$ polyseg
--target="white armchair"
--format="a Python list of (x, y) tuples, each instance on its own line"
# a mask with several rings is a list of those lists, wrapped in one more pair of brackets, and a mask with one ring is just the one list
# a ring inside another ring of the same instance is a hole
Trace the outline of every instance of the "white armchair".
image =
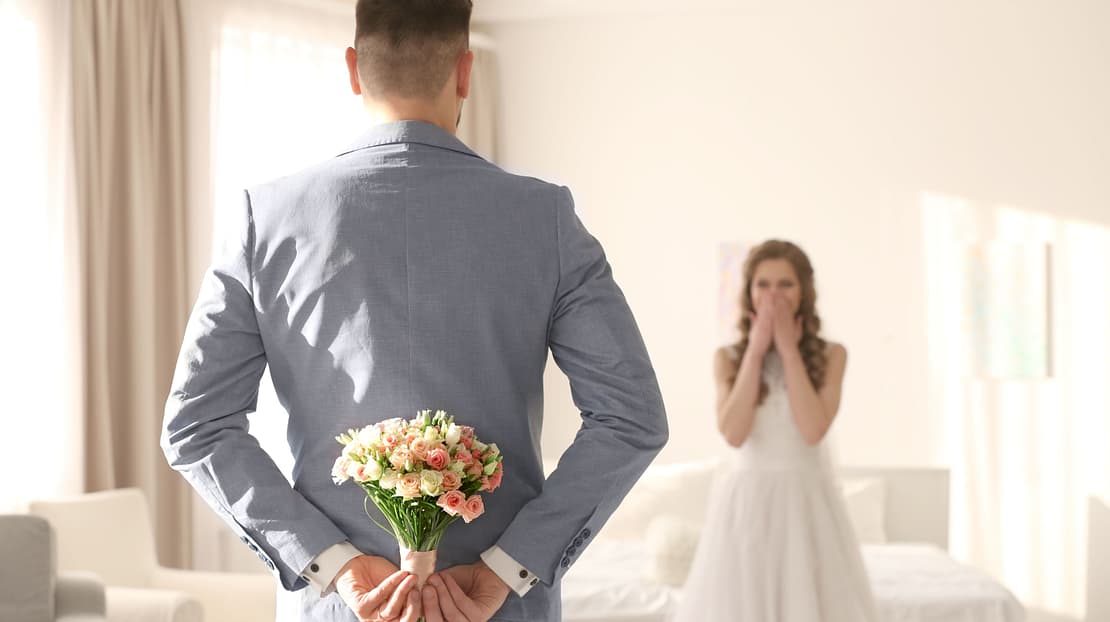
[(275, 621), (276, 579), (265, 574), (219, 573), (173, 569), (160, 566), (157, 561), (149, 512), (144, 495), (137, 489), (123, 489), (86, 494), (75, 497), (38, 501), (31, 503), (31, 512), (48, 519), (57, 534), (59, 569), (96, 572), (106, 586), (108, 622), (271, 622)]
[(27, 622), (105, 622), (105, 590), (103, 584), (94, 576), (87, 573), (75, 574), (71, 573), (57, 574), (56, 567), (55, 537), (49, 524), (41, 517), (18, 514), (0, 515), (0, 620)]

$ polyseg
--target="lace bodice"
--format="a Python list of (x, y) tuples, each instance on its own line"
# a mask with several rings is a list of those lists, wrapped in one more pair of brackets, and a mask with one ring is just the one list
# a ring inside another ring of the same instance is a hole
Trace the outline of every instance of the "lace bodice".
[[(752, 429), (746, 441), (738, 448), (731, 452), (733, 460), (740, 466), (753, 469), (770, 469), (827, 468), (828, 460), (823, 444), (809, 445), (801, 435), (794, 420), (787, 392), (783, 362), (776, 350), (770, 349), (764, 357), (762, 377), (768, 388), (768, 393), (763, 402), (757, 408)], [(739, 353), (734, 345), (728, 351), (735, 361), (739, 359)]]

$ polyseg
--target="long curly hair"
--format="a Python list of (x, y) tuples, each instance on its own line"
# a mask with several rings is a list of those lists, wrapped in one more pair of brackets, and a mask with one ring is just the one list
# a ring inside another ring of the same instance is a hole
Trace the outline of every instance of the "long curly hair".
[[(813, 268), (806, 254), (796, 244), (781, 240), (768, 240), (755, 247), (749, 252), (743, 267), (743, 286), (739, 325), (740, 339), (738, 346), (741, 361), (750, 343), (750, 333), (753, 323), (752, 316), (755, 312), (751, 291), (752, 283), (757, 266), (763, 261), (771, 259), (785, 259), (792, 265), (798, 278), (801, 294), (798, 314), (802, 319), (803, 334), (799, 346), (809, 378), (815, 389), (820, 390), (824, 383), (827, 366), (826, 341), (819, 336), (821, 321), (816, 310), (816, 292)], [(761, 383), (757, 405), (762, 404), (769, 391), (766, 381)]]

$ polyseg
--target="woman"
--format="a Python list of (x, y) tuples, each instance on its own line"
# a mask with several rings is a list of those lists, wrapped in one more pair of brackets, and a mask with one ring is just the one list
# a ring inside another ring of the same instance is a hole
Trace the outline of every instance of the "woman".
[(716, 489), (675, 621), (684, 622), (874, 622), (877, 618), (867, 574), (822, 442), (837, 413), (847, 356), (845, 347), (821, 339), (812, 266), (802, 250), (790, 242), (770, 240), (753, 249), (745, 262), (739, 344), (717, 350), (714, 361), (718, 429), (732, 448), (716, 478)]

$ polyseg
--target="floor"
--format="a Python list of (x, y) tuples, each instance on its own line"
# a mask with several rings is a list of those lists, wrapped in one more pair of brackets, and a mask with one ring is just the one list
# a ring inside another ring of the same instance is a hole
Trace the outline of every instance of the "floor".
[(1027, 618), (1026, 622), (1085, 622), (1078, 618), (1051, 612), (1047, 612), (1031, 608), (1027, 608)]

